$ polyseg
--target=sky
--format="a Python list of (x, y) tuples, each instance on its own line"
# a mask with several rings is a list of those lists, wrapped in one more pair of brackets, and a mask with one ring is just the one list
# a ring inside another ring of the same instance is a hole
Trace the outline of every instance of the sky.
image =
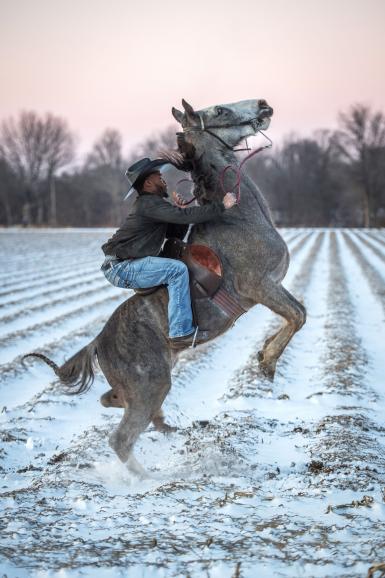
[(263, 97), (275, 110), (268, 135), (278, 144), (289, 133), (307, 136), (317, 128), (335, 128), (339, 111), (347, 110), (353, 103), (362, 102), (385, 112), (385, 0), (196, 0), (191, 3), (173, 0), (0, 0), (0, 120), (18, 115), (21, 110), (34, 110), (40, 113), (51, 112), (66, 119), (78, 138), (79, 150), (85, 152), (107, 127), (119, 129), (127, 151), (151, 135), (175, 123), (171, 113), (171, 106), (181, 107), (183, 97), (198, 110), (207, 106)]

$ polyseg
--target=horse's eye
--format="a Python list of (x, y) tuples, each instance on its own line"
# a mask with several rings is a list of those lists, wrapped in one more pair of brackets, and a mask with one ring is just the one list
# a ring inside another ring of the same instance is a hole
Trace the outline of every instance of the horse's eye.
[(216, 113), (218, 116), (222, 114), (223, 110), (221, 107), (216, 107)]

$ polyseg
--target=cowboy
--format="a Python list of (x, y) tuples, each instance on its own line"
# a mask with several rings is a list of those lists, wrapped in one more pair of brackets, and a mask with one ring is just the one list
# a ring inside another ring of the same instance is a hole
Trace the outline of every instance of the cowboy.
[[(165, 200), (167, 196), (167, 185), (159, 169), (169, 161), (158, 159), (143, 158), (127, 169), (126, 174), (131, 186), (125, 198), (133, 194), (135, 188), (137, 197), (125, 221), (112, 237), (101, 247), (106, 257), (101, 268), (108, 281), (114, 285), (123, 288), (147, 288), (163, 284), (167, 286), (169, 297), (168, 308), (169, 330), (169, 341), (172, 348), (177, 349), (197, 343), (202, 343), (208, 339), (208, 332), (199, 330), (193, 323), (189, 285), (189, 274), (186, 265), (181, 261), (159, 256), (164, 240), (168, 237), (184, 238), (189, 224), (200, 223), (220, 218), (224, 210), (230, 208), (236, 204), (235, 194), (227, 193), (222, 202), (212, 202), (203, 206), (184, 208), (174, 205)], [(174, 193), (174, 199), (177, 203), (181, 198)]]

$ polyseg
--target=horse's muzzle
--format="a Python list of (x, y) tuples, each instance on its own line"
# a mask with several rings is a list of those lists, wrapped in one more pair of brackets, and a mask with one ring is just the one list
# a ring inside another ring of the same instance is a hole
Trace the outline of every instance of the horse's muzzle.
[(274, 112), (272, 108), (268, 106), (269, 107), (263, 107), (265, 108), (261, 109), (258, 115), (258, 119), (261, 120), (266, 119), (264, 118), (269, 118), (273, 115), (273, 111)]

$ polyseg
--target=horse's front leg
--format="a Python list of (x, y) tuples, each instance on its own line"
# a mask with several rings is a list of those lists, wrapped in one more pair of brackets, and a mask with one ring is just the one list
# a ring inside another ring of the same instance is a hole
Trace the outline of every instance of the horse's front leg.
[(277, 361), (295, 333), (303, 326), (306, 320), (306, 310), (302, 304), (298, 301), (280, 284), (275, 283), (269, 279), (265, 279), (258, 288), (258, 296), (256, 300), (285, 319), (286, 323), (273, 335), (266, 340), (262, 349), (258, 355), (260, 369), (266, 377), (273, 380)]

